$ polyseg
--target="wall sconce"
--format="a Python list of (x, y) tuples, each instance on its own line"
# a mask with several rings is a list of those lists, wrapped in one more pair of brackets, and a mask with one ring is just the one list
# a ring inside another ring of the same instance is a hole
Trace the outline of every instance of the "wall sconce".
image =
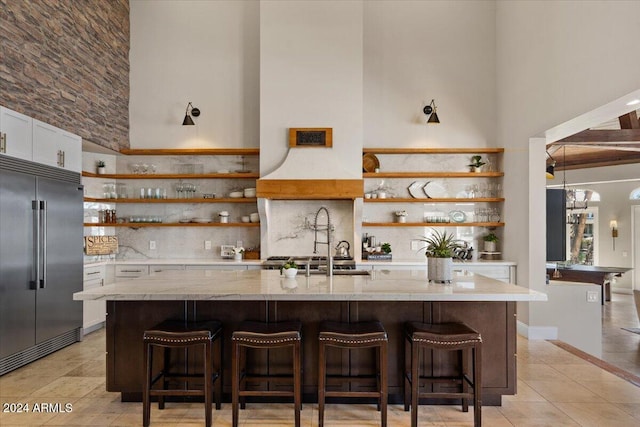
[(429, 116), (427, 122), (428, 123), (432, 124), (436, 124), (440, 123), (437, 113), (437, 108), (435, 104), (434, 99), (432, 99), (431, 103), (423, 108), (423, 113), (428, 116)]
[(618, 227), (617, 220), (611, 220), (610, 223), (611, 233), (613, 244), (613, 249), (615, 252), (615, 238), (619, 237), (618, 236)]
[[(195, 124), (191, 116), (196, 117), (200, 116), (200, 110), (197, 108), (193, 107), (192, 103), (190, 102), (189, 102), (186, 109), (185, 117), (183, 121), (182, 125), (195, 125)], [(191, 108), (191, 112), (190, 114), (190, 110)]]
[(556, 162), (554, 158), (550, 155), (548, 151), (546, 151), (547, 156), (552, 160), (552, 163), (546, 167), (546, 178), (549, 179), (554, 179), (555, 177), (555, 170)]

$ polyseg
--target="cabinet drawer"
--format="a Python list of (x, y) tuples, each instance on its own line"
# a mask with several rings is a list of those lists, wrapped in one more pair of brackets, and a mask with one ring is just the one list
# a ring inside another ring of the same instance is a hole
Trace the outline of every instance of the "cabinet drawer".
[(453, 271), (463, 271), (465, 270), (470, 272), (479, 274), (496, 279), (504, 279), (509, 280), (510, 276), (510, 270), (509, 266), (495, 266), (497, 265), (490, 266), (454, 265)]
[(116, 265), (115, 270), (115, 277), (138, 277), (150, 274), (149, 273), (149, 269), (147, 265)]
[(102, 278), (93, 278), (91, 279), (85, 279), (83, 282), (83, 290), (86, 290), (99, 287), (104, 286), (104, 279)]
[(155, 273), (170, 270), (184, 270), (184, 265), (153, 265), (149, 266), (149, 272), (151, 273)]
[(247, 270), (247, 266), (240, 264), (236, 265), (234, 264), (228, 265), (224, 265), (217, 264), (213, 265), (186, 265), (186, 270)]
[(84, 267), (83, 272), (83, 279), (84, 281), (96, 279), (104, 279), (105, 275), (105, 266), (103, 265), (98, 266)]

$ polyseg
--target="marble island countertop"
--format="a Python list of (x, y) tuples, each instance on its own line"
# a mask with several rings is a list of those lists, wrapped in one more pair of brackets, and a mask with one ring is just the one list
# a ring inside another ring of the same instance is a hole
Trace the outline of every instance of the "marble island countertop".
[(454, 274), (454, 281), (450, 284), (428, 283), (425, 270), (390, 270), (372, 271), (370, 275), (338, 275), (331, 277), (320, 275), (305, 276), (303, 272), (292, 279), (285, 278), (276, 270), (175, 270), (161, 272), (92, 289), (74, 294), (74, 300), (109, 300), (130, 301), (153, 300), (227, 300), (352, 301), (547, 301), (546, 294), (479, 275), (458, 273)]

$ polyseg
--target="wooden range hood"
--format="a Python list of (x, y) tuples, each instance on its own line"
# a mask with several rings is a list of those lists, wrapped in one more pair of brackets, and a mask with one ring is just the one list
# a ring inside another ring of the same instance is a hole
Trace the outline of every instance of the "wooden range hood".
[(281, 200), (340, 200), (362, 198), (364, 193), (364, 179), (259, 179), (256, 184), (256, 189), (257, 197), (261, 198)]

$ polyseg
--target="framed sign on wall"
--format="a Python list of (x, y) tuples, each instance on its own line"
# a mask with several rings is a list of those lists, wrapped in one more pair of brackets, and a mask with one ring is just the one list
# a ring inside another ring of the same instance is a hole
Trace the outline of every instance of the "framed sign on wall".
[(289, 147), (332, 147), (332, 128), (289, 128)]

